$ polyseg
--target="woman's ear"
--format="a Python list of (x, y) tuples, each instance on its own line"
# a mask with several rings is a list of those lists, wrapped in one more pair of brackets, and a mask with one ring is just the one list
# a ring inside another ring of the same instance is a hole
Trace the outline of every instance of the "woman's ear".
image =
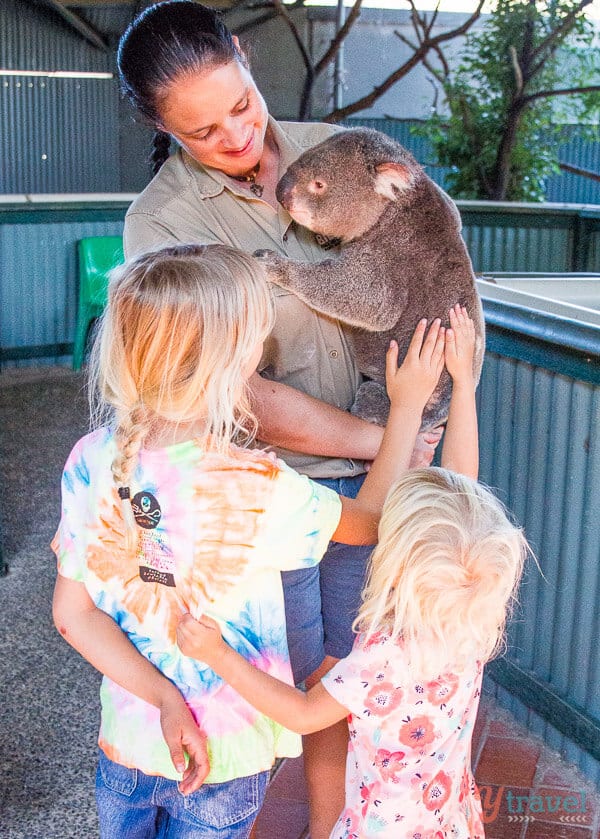
[(232, 39), (236, 49), (241, 59), (241, 61), (245, 68), (248, 69), (249, 65), (247, 56), (245, 52), (242, 48), (240, 44), (239, 39), (237, 35), (232, 35)]

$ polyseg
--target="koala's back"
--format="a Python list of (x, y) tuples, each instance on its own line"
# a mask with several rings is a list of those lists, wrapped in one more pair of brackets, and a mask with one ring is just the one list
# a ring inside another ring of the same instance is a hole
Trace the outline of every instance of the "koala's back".
[[(349, 247), (357, 251), (371, 249), (382, 287), (392, 287), (402, 308), (402, 316), (388, 329), (375, 333), (358, 328), (351, 328), (358, 368), (372, 379), (384, 383), (385, 353), (391, 337), (398, 341), (401, 358), (405, 353), (418, 321), (424, 317), (431, 321), (438, 316), (447, 327), (449, 309), (456, 303), (466, 306), (475, 323), (476, 332), (483, 337), (484, 319), (471, 261), (460, 232), (460, 217), (454, 203), (423, 173), (413, 187), (391, 204), (377, 223), (362, 240), (358, 240)], [(480, 370), (483, 356), (483, 339), (475, 360), (477, 376)], [(444, 389), (449, 389), (449, 381)]]

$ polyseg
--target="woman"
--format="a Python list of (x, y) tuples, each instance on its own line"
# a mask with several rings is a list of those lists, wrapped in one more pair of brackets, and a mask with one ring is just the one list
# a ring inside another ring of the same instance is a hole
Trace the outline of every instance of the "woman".
[[(275, 186), (288, 165), (304, 151), (340, 129), (320, 124), (278, 123), (270, 117), (238, 43), (213, 11), (189, 0), (169, 0), (146, 9), (128, 28), (120, 43), (118, 58), (122, 89), (143, 117), (157, 129), (154, 144), (155, 177), (127, 212), (124, 235), (126, 256), (178, 242), (225, 243), (250, 252), (265, 247), (295, 259), (317, 262), (328, 254), (312, 233), (296, 226), (275, 197)], [(294, 468), (346, 495), (355, 496), (364, 477), (364, 460), (374, 459), (383, 430), (348, 414), (360, 379), (341, 324), (316, 314), (292, 294), (273, 285), (277, 319), (252, 384), (261, 438)], [(352, 648), (351, 623), (358, 609), (369, 547), (350, 547), (332, 543), (319, 569), (283, 574), (290, 655), (296, 680), (312, 685)], [(304, 749), (313, 839), (328, 837), (343, 804), (347, 725), (343, 723), (305, 738)], [(181, 147), (169, 158), (171, 137)]]

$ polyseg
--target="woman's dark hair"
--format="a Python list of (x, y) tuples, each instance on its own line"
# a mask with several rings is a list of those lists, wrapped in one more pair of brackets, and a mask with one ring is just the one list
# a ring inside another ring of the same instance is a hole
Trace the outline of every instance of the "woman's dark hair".
[[(145, 119), (155, 126), (160, 122), (159, 106), (164, 90), (180, 76), (222, 65), (234, 60), (244, 61), (243, 56), (237, 48), (230, 32), (215, 11), (191, 0), (167, 0), (149, 7), (133, 20), (121, 38), (117, 58), (121, 88), (122, 92)], [(170, 136), (158, 130), (154, 138), (152, 158), (154, 175), (169, 155)]]

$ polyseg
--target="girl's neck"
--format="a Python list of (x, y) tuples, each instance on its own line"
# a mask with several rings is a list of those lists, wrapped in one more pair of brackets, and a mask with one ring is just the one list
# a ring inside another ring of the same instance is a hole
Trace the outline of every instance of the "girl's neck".
[(204, 419), (200, 419), (193, 422), (179, 423), (164, 421), (152, 428), (144, 440), (143, 448), (148, 449), (159, 449), (185, 442), (189, 442), (204, 435), (206, 428), (206, 424)]

